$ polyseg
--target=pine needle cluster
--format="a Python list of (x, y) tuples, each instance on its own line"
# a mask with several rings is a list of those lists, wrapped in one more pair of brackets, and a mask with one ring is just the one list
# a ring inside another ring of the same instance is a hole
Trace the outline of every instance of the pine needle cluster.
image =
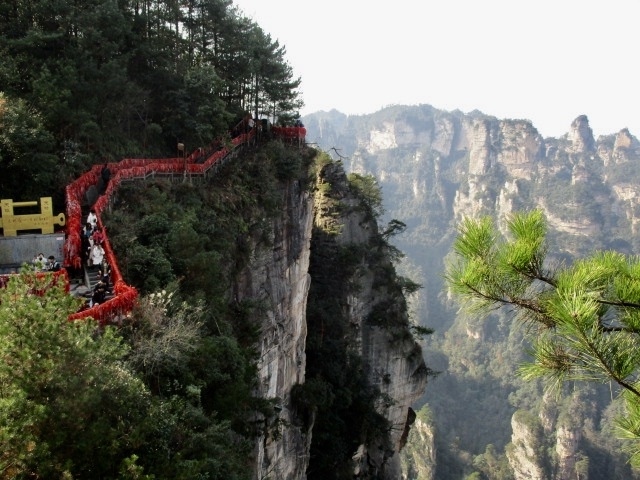
[(447, 266), (445, 277), (450, 292), (460, 300), (461, 307), (470, 315), (485, 315), (496, 309), (509, 308), (515, 313), (514, 317), (525, 325), (529, 334), (531, 360), (520, 367), (519, 372), (526, 379), (543, 379), (547, 388), (558, 391), (565, 382), (581, 381), (617, 384), (627, 407), (624, 414), (618, 418), (620, 437), (632, 440), (629, 451), (633, 466), (640, 465), (640, 296), (640, 259), (611, 251), (599, 251), (570, 265), (553, 265), (547, 260), (546, 223), (541, 210), (513, 214), (506, 223), (506, 235), (502, 235), (489, 218), (462, 221), (454, 246), (455, 259)]

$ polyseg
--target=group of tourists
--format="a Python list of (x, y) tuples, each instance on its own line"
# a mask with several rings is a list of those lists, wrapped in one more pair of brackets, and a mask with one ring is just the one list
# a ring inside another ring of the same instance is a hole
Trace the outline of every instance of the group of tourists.
[(51, 255), (46, 258), (42, 252), (33, 257), (32, 263), (37, 271), (53, 271), (51, 272), (59, 271), (61, 268), (60, 262), (56, 261), (55, 256)]
[(85, 225), (82, 232), (83, 254), (83, 261), (85, 261), (88, 266), (102, 266), (105, 253), (103, 245), (104, 239), (104, 235), (97, 223), (97, 216), (94, 209), (92, 209), (89, 214)]
[(104, 303), (110, 290), (110, 268), (106, 260), (104, 247), (103, 246), (105, 238), (104, 233), (100, 228), (95, 210), (91, 209), (87, 217), (85, 225), (82, 231), (83, 253), (83, 260), (88, 267), (98, 267), (97, 274), (98, 280), (91, 291), (91, 295), (88, 302), (89, 307)]

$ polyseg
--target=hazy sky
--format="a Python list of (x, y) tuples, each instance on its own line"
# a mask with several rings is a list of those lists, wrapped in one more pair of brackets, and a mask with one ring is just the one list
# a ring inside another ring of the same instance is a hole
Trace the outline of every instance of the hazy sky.
[(286, 58), (297, 76), (302, 78), (303, 114), (334, 108), (346, 114), (372, 113), (390, 104), (428, 104), (443, 110), (479, 111), (501, 118), (529, 119), (543, 136), (558, 137), (567, 132), (572, 121), (581, 114), (587, 115), (595, 136), (616, 133), (626, 126), (634, 136), (640, 137), (640, 107), (638, 59), (640, 0), (258, 0), (234, 0), (234, 4), (287, 48)]

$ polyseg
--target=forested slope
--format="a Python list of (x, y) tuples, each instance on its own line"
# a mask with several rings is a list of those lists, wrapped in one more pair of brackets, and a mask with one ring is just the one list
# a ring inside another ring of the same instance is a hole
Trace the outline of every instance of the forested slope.
[(0, 115), (0, 189), (4, 198), (27, 199), (50, 193), (59, 204), (63, 187), (95, 163), (133, 157), (177, 156), (180, 142), (188, 153), (224, 137), (245, 112), (285, 122), (296, 116), (302, 102), (297, 90), (300, 83), (285, 59), (286, 50), (227, 0), (193, 1), (180, 3), (165, 1), (134, 2), (72, 1), (0, 2)]

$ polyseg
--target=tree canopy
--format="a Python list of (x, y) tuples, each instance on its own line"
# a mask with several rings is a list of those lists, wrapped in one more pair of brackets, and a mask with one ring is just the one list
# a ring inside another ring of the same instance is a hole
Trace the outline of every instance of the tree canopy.
[(599, 251), (570, 265), (550, 262), (545, 239), (547, 228), (544, 216), (540, 210), (512, 214), (506, 225), (507, 235), (503, 237), (490, 218), (463, 220), (454, 244), (455, 259), (448, 264), (445, 276), (449, 290), (458, 297), (463, 308), (470, 314), (485, 314), (500, 308), (512, 308), (529, 333), (531, 361), (521, 366), (520, 372), (526, 379), (543, 378), (550, 389), (571, 381), (615, 382), (625, 401), (625, 411), (618, 419), (619, 432), (623, 438), (631, 439), (629, 451), (633, 465), (640, 465), (640, 348), (640, 258), (626, 256), (614, 251)]
[[(172, 155), (179, 141), (189, 150), (204, 146), (225, 133), (245, 111), (274, 120), (298, 117), (302, 103), (298, 90), (300, 83), (285, 58), (287, 50), (227, 0), (191, 0), (176, 2), (171, 0), (107, 1), (38, 0), (29, 2), (0, 2), (0, 137), (0, 177), (26, 170), (26, 161), (36, 158), (43, 167), (39, 173), (51, 188), (61, 188), (80, 171), (96, 162), (134, 156)], [(4, 198), (18, 197), (22, 192), (11, 184), (2, 184)]]
[[(100, 327), (92, 319), (70, 322), (67, 317), (77, 309), (81, 300), (65, 292), (62, 282), (52, 282), (50, 277), (23, 267), (19, 275), (14, 275), (0, 291), (0, 422), (0, 479), (39, 478), (58, 478), (147, 479), (178, 478), (245, 479), (249, 477), (249, 421), (241, 422), (244, 410), (237, 405), (250, 402), (251, 393), (245, 384), (253, 371), (232, 336), (206, 338), (200, 335), (202, 309), (175, 301), (165, 291), (144, 298), (122, 328)], [(204, 394), (205, 389), (219, 389), (217, 396)]]
[(20, 276), (14, 275), (5, 288), (0, 288), (0, 369), (0, 478), (62, 478), (66, 475), (116, 477), (118, 465), (133, 453), (135, 441), (150, 405), (148, 390), (123, 361), (127, 350), (113, 330), (109, 329), (97, 336), (97, 326), (93, 321), (69, 322), (67, 316), (77, 310), (79, 299), (65, 293), (61, 284), (52, 286), (49, 278), (25, 270)]

